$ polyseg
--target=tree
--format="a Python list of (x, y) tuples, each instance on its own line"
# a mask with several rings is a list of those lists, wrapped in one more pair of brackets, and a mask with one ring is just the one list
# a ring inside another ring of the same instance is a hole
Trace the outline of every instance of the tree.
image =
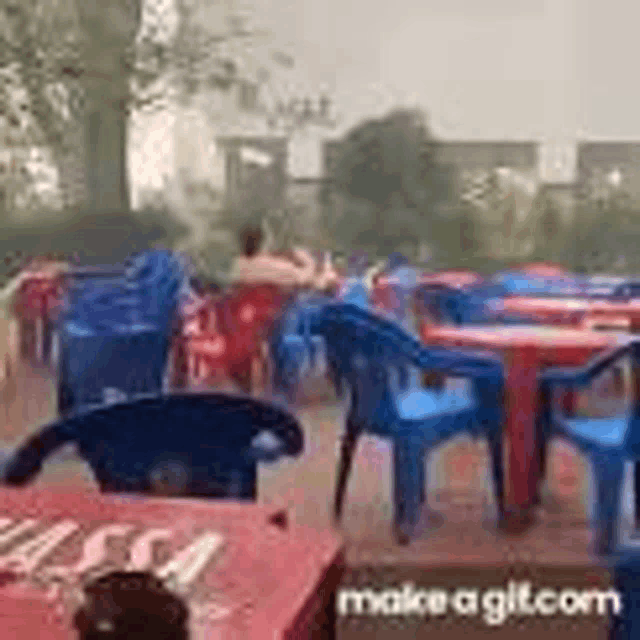
[(448, 267), (455, 267), (463, 263), (468, 263), (477, 253), (480, 247), (480, 239), (481, 225), (471, 205), (450, 212), (446, 215), (439, 215), (433, 219), (433, 237), (438, 263)]
[(635, 210), (624, 208), (610, 208), (602, 210), (588, 203), (584, 203), (577, 209), (572, 231), (576, 239), (576, 247), (577, 261), (589, 270), (608, 269), (622, 256), (626, 256), (628, 268), (637, 268), (635, 264), (637, 252), (637, 245), (640, 238), (640, 225), (637, 221), (639, 213)]
[(559, 209), (550, 197), (545, 194), (537, 205), (540, 207), (540, 215), (535, 228), (533, 237), (535, 244), (534, 254), (534, 259), (547, 260), (555, 260), (558, 256), (559, 251), (566, 251), (564, 227)]
[(415, 243), (429, 234), (430, 206), (443, 197), (443, 192), (448, 190), (434, 177), (435, 158), (428, 151), (429, 134), (423, 113), (416, 110), (395, 110), (383, 118), (366, 120), (347, 133), (338, 150), (333, 177), (334, 187), (343, 197), (353, 201), (352, 205), (360, 211), (360, 215), (345, 216), (337, 221), (336, 234), (347, 244), (362, 244), (371, 240), (381, 250), (388, 251), (390, 242), (403, 244), (405, 236), (410, 236)]
[[(186, 234), (187, 228), (172, 222), (169, 217), (158, 212), (145, 212), (138, 216), (116, 211), (91, 214), (81, 213), (62, 220), (45, 220), (35, 225), (6, 227), (5, 232), (0, 238), (0, 259), (17, 252), (25, 256), (41, 256), (53, 253), (69, 256), (78, 253), (83, 263), (107, 264), (123, 261), (132, 251), (148, 249), (159, 243), (170, 246)], [(15, 264), (6, 262), (1, 275), (6, 275), (12, 271)]]
[(57, 165), (64, 168), (72, 155), (85, 170), (88, 209), (129, 209), (126, 162), (127, 118), (131, 111), (167, 99), (167, 93), (173, 91), (187, 99), (205, 83), (227, 89), (238, 77), (238, 66), (224, 46), (237, 38), (243, 42), (253, 34), (239, 22), (230, 28), (203, 19), (211, 0), (174, 0), (167, 2), (151, 0), (0, 0), (0, 68), (15, 66), (29, 95), (29, 105), (47, 144), (53, 149)]
[[(63, 165), (68, 154), (78, 147), (85, 167), (90, 206), (109, 209), (128, 208), (128, 191), (126, 183), (126, 112), (129, 96), (129, 69), (131, 65), (132, 51), (141, 16), (141, 0), (117, 0), (110, 2), (67, 0), (5, 0), (2, 4), (4, 23), (0, 45), (3, 55), (2, 65), (16, 63), (30, 99), (30, 106), (48, 145), (55, 151), (59, 166)], [(76, 111), (69, 109), (66, 119), (59, 113), (51, 94), (54, 87), (61, 88)]]
[[(232, 24), (226, 24), (220, 17), (211, 20), (207, 11), (216, 4), (209, 0), (0, 0), (0, 72), (10, 69), (17, 79), (18, 90), (26, 92), (25, 108), (31, 112), (39, 135), (38, 144), (48, 147), (60, 172), (67, 201), (67, 223), (77, 225), (84, 219), (86, 228), (93, 227), (94, 213), (130, 212), (127, 161), (127, 121), (131, 111), (166, 107), (176, 94), (188, 101), (203, 85), (225, 90), (242, 77), (230, 45), (237, 41), (239, 47), (247, 49), (247, 42), (258, 33), (247, 28), (243, 21), (228, 16)], [(6, 101), (7, 86), (0, 81), (0, 110)], [(26, 238), (27, 230), (19, 232), (26, 249), (36, 240)], [(115, 229), (114, 237), (126, 244), (128, 236)], [(165, 223), (168, 237), (173, 234), (171, 221)], [(15, 189), (16, 179), (3, 180)], [(96, 240), (95, 234), (87, 234), (86, 239)]]

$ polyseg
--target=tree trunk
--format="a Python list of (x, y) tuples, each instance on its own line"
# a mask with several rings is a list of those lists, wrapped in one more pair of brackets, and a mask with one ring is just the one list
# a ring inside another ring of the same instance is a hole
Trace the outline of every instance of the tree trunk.
[(141, 0), (115, 0), (111, 2), (101, 2), (97, 0), (86, 0), (77, 4), (83, 30), (89, 36), (88, 45), (83, 52), (85, 66), (83, 80), (86, 96), (86, 111), (85, 116), (88, 205), (92, 211), (112, 210), (124, 212), (130, 210), (127, 168), (127, 112), (126, 108), (130, 97), (129, 72), (125, 58), (127, 50), (133, 43), (140, 24), (141, 14)]
[(109, 81), (89, 77), (86, 87), (88, 95), (87, 110), (85, 117), (86, 137), (86, 156), (87, 206), (92, 211), (130, 211), (130, 196), (128, 182), (127, 151), (127, 117), (126, 106), (128, 98), (128, 80), (125, 70), (121, 68), (120, 73), (114, 73)]

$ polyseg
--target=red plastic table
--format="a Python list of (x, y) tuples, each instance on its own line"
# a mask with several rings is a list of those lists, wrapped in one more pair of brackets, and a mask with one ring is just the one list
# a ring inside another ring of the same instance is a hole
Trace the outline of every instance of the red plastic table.
[(541, 324), (576, 325), (581, 324), (585, 314), (588, 314), (590, 307), (590, 301), (586, 299), (572, 298), (552, 298), (517, 296), (509, 296), (504, 299), (504, 312), (510, 314), (521, 314), (528, 317), (532, 317)]
[[(181, 557), (180, 552), (208, 533), (220, 534), (221, 544), (211, 556), (204, 555), (201, 571), (187, 576), (193, 558), (182, 559), (180, 567), (190, 619), (190, 637), (232, 640), (321, 638), (332, 637), (334, 604), (332, 597), (342, 576), (343, 546), (336, 533), (272, 524), (274, 512), (254, 505), (225, 502), (105, 496), (97, 494), (67, 493), (4, 489), (0, 493), (0, 568), (5, 572), (9, 559), (23, 559), (24, 572), (19, 580), (10, 580), (0, 571), (0, 624), (2, 640), (37, 638), (64, 640), (77, 637), (70, 622), (77, 608), (72, 579), (57, 593), (48, 577), (53, 567), (60, 567), (70, 576), (83, 574), (107, 560), (124, 569), (127, 550), (136, 570), (153, 570), (162, 577), (162, 569)], [(50, 542), (49, 548), (24, 546), (44, 533), (52, 540), (58, 533), (58, 545)], [(325, 627), (312, 632), (317, 623)], [(119, 549), (112, 542), (121, 540)]]
[(523, 518), (522, 522), (531, 522), (530, 512), (540, 479), (539, 458), (535, 453), (536, 449), (535, 420), (538, 404), (537, 376), (539, 371), (550, 366), (578, 366), (585, 363), (592, 355), (618, 343), (621, 338), (615, 335), (588, 331), (543, 327), (478, 327), (458, 328), (432, 327), (422, 332), (422, 338), (427, 344), (479, 348), (504, 353), (506, 382), (505, 395), (508, 480), (506, 488), (507, 500)]
[(590, 306), (589, 311), (589, 319), (592, 324), (597, 325), (599, 324), (604, 325), (611, 324), (612, 320), (626, 319), (628, 330), (632, 333), (636, 333), (640, 332), (640, 300), (636, 299), (626, 302), (621, 302), (601, 300), (593, 301)]
[(505, 312), (535, 317), (536, 321), (547, 324), (578, 324), (585, 329), (610, 329), (625, 330), (637, 333), (640, 329), (640, 300), (633, 300), (626, 302), (572, 298), (551, 298), (516, 296), (511, 296), (504, 299)]

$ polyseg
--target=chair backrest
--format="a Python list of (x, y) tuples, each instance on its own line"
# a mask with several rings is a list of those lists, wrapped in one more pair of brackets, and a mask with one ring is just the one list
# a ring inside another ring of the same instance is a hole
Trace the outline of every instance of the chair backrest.
[(386, 377), (386, 368), (393, 365), (399, 368), (402, 377), (407, 366), (419, 364), (416, 357), (422, 348), (410, 334), (386, 319), (358, 308), (345, 305), (342, 310), (328, 305), (320, 322), (327, 323), (322, 332), (326, 340), (329, 359), (338, 369), (338, 375), (352, 387), (365, 383), (369, 387), (375, 380), (381, 392), (383, 383), (380, 376)]
[(384, 349), (371, 349), (366, 352), (357, 350), (346, 356), (348, 369), (345, 375), (346, 381), (350, 392), (349, 416), (361, 428), (372, 434), (391, 438), (394, 434), (394, 428), (398, 423), (398, 411), (389, 382), (389, 367), (383, 356)]
[(340, 297), (344, 303), (354, 305), (367, 310), (371, 304), (369, 291), (363, 278), (353, 278), (347, 280), (344, 285), (343, 289), (340, 293)]
[(479, 409), (482, 423), (495, 422), (499, 425), (504, 387), (504, 367), (500, 359), (493, 355), (466, 350), (460, 351), (442, 347), (425, 347), (415, 338), (397, 324), (370, 312), (346, 305), (327, 304), (317, 318), (315, 330), (325, 336), (329, 360), (336, 369), (335, 375), (352, 387), (359, 374), (352, 366), (352, 354), (360, 353), (365, 355), (372, 354), (372, 358), (383, 367), (395, 366), (398, 370), (400, 384), (405, 385), (410, 367), (471, 379), (480, 405)]
[(177, 310), (183, 285), (187, 280), (187, 273), (180, 259), (169, 252), (156, 251), (134, 256), (125, 270), (121, 269), (89, 275), (76, 285), (70, 295), (70, 303), (61, 318), (60, 386), (73, 395), (75, 407), (101, 401), (104, 388), (115, 388), (130, 396), (140, 393), (161, 394), (164, 374), (169, 354), (169, 341), (177, 316)]
[(138, 296), (145, 316), (158, 322), (167, 324), (172, 315), (177, 311), (181, 295), (187, 295), (189, 280), (188, 266), (185, 260), (173, 252), (166, 250), (156, 250), (139, 254), (133, 258), (126, 277), (128, 288)]
[(221, 311), (221, 328), (223, 332), (230, 334), (240, 334), (247, 340), (260, 340), (270, 332), (275, 320), (291, 294), (287, 291), (276, 286), (267, 284), (265, 285), (236, 287), (225, 295), (218, 304)]
[[(542, 407), (541, 416), (544, 429), (549, 433), (557, 415), (557, 408), (552, 401), (554, 388), (578, 388), (585, 387), (590, 384), (604, 372), (628, 355), (632, 356), (634, 367), (640, 362), (640, 340), (612, 347), (603, 353), (596, 354), (586, 365), (579, 367), (551, 367), (539, 375), (539, 381), (543, 393), (544, 403)], [(629, 413), (631, 427), (622, 446), (626, 454), (632, 457), (640, 457), (640, 389), (635, 388), (633, 405)]]
[(180, 301), (180, 297), (188, 284), (188, 275), (186, 266), (179, 256), (163, 249), (137, 254), (130, 259), (124, 269), (114, 269), (110, 272), (98, 271), (94, 274), (83, 277), (81, 282), (77, 282), (70, 295), (68, 307), (62, 321), (77, 321), (98, 334), (107, 334), (115, 331), (114, 327), (119, 326), (118, 333), (126, 332), (126, 327), (141, 324), (156, 328), (168, 335), (173, 325), (173, 319)]
[(267, 336), (271, 355), (274, 375), (280, 385), (286, 387), (280, 389), (281, 391), (292, 390), (291, 386), (300, 382), (298, 378), (303, 372), (296, 369), (290, 361), (290, 354), (286, 345), (289, 338), (294, 337), (301, 340), (309, 356), (314, 352), (312, 336), (316, 334), (319, 325), (318, 318), (324, 306), (333, 299), (323, 294), (299, 294), (286, 301), (275, 317), (271, 325)]

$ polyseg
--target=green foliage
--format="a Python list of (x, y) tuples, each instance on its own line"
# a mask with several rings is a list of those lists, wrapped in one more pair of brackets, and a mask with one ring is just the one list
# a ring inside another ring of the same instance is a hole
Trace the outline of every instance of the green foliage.
[(597, 206), (595, 203), (584, 202), (576, 209), (574, 221), (570, 230), (570, 238), (574, 247), (574, 261), (576, 265), (583, 267), (589, 271), (611, 270), (619, 256), (625, 256), (627, 269), (636, 270), (640, 265), (637, 249), (640, 238), (640, 213), (635, 209), (620, 206), (607, 208)]
[(540, 230), (542, 238), (545, 242), (550, 244), (561, 230), (562, 223), (559, 210), (551, 200), (547, 199), (545, 203), (542, 215), (540, 219)]
[[(82, 113), (76, 106), (81, 102), (77, 94), (83, 91), (82, 82), (87, 70), (87, 58), (91, 55), (101, 56), (107, 50), (123, 58), (130, 57), (135, 35), (139, 26), (141, 0), (117, 0), (103, 4), (95, 0), (4, 0), (0, 3), (3, 27), (0, 31), (0, 66), (16, 65), (29, 95), (31, 110), (46, 137), (47, 143), (57, 150), (64, 149), (70, 133), (78, 127)], [(53, 84), (61, 85), (74, 108), (71, 119), (61, 118), (48, 92)], [(107, 79), (101, 83), (107, 89), (109, 84)]]
[(538, 261), (566, 259), (571, 252), (571, 239), (568, 235), (568, 230), (563, 222), (559, 208), (548, 195), (544, 194), (535, 204), (540, 214), (533, 230), (533, 239), (535, 243), (534, 252), (530, 259)]
[(346, 203), (345, 214), (334, 222), (335, 234), (344, 247), (357, 246), (384, 254), (402, 245), (416, 246), (431, 233), (431, 222), (435, 208), (447, 198), (451, 189), (451, 175), (447, 169), (438, 165), (428, 146), (430, 135), (421, 112), (413, 110), (397, 110), (380, 119), (369, 119), (355, 127), (346, 135), (337, 154), (333, 176), (334, 187)]
[(167, 212), (159, 211), (147, 211), (135, 213), (105, 212), (99, 214), (83, 211), (73, 211), (62, 217), (51, 218), (42, 221), (38, 224), (5, 226), (4, 232), (0, 238), (0, 256), (4, 256), (16, 251), (22, 251), (24, 255), (42, 255), (59, 252), (68, 255), (78, 252), (89, 262), (110, 263), (121, 261), (134, 251), (151, 248), (158, 243), (173, 247), (184, 236), (187, 230), (175, 222)]
[(352, 197), (365, 200), (377, 207), (390, 206), (392, 195), (402, 199), (405, 206), (415, 206), (422, 203), (421, 156), (427, 137), (422, 115), (411, 111), (398, 111), (391, 112), (386, 118), (368, 120), (352, 129), (345, 138), (336, 165), (335, 176), (336, 186), (342, 191)]
[(449, 211), (445, 214), (435, 216), (432, 225), (433, 232), (431, 241), (434, 247), (438, 263), (445, 267), (453, 267), (465, 264), (477, 254), (480, 248), (480, 242), (481, 224), (471, 207), (462, 207), (454, 211)]

